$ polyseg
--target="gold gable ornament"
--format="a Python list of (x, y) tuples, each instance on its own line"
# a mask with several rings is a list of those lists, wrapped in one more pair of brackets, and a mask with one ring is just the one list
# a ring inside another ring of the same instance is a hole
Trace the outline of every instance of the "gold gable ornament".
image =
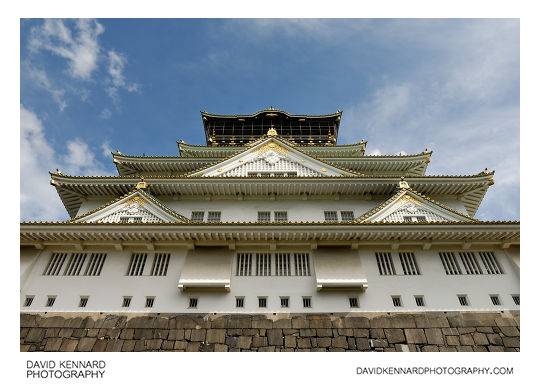
[(401, 179), (399, 183), (399, 188), (401, 189), (406, 188), (410, 188), (410, 187), (407, 182), (406, 182), (404, 177), (401, 177)]
[(143, 189), (147, 188), (147, 184), (144, 180), (144, 178), (141, 178), (141, 181), (138, 182), (136, 186), (136, 190)]
[(277, 132), (273, 126), (271, 126), (267, 133), (267, 136), (277, 136)]

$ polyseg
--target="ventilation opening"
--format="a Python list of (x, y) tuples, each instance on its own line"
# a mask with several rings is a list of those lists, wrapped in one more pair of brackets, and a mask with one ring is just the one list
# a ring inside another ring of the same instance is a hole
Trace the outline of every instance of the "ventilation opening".
[(154, 301), (155, 297), (146, 297), (146, 301), (145, 306), (147, 308), (152, 308), (154, 304)]
[(84, 275), (89, 276), (99, 276), (101, 273), (107, 254), (103, 253), (92, 253)]
[(337, 211), (324, 211), (324, 214), (325, 222), (334, 222), (338, 221)]
[(266, 308), (267, 306), (267, 297), (258, 297), (259, 308)]
[(34, 299), (34, 296), (27, 296), (25, 299), (24, 305), (22, 306), (26, 307), (30, 307), (31, 306)]
[(220, 222), (221, 218), (221, 212), (217, 211), (209, 211), (208, 214), (208, 222)]
[(43, 273), (43, 275), (51, 276), (55, 275), (59, 275), (59, 274), (67, 256), (67, 253), (53, 253)]
[(198, 298), (191, 297), (190, 299), (189, 297), (189, 308), (197, 308), (198, 302)]
[(275, 211), (274, 214), (274, 221), (277, 222), (287, 222), (288, 220), (288, 216), (287, 211)]
[(257, 221), (259, 222), (266, 223), (271, 221), (271, 215), (270, 211), (259, 211), (257, 214)]
[(64, 275), (71, 276), (78, 276), (80, 273), (83, 265), (86, 259), (87, 255), (86, 253), (72, 253), (69, 261), (64, 271)]
[(130, 307), (132, 297), (123, 297), (122, 307), (126, 308), (129, 307)]
[(303, 307), (306, 308), (311, 308), (312, 304), (311, 303), (311, 297), (303, 297)]
[(47, 298), (46, 307), (52, 307), (54, 305), (56, 298), (57, 297), (49, 297)]
[(239, 276), (250, 276), (251, 274), (251, 266), (252, 254), (250, 253), (241, 253), (237, 254), (237, 264), (236, 275)]
[(482, 271), (478, 263), (475, 255), (471, 252), (460, 252), (459, 255), (464, 267), (465, 267), (466, 274), (474, 275), (478, 275), (482, 274)]
[(375, 254), (380, 275), (394, 275), (396, 274), (391, 254), (386, 252), (376, 252)]
[(295, 253), (294, 256), (295, 270), (296, 276), (310, 276), (310, 269), (309, 254), (307, 253)]
[(415, 300), (416, 304), (418, 307), (422, 307), (425, 306), (424, 297), (422, 296), (415, 296)]
[(133, 253), (131, 259), (127, 274), (129, 276), (141, 276), (143, 273), (147, 257), (147, 253)]
[(341, 220), (345, 222), (352, 221), (354, 221), (354, 212), (352, 211), (341, 211)]
[(501, 304), (500, 299), (498, 295), (490, 295), (490, 299), (491, 299), (493, 305), (498, 306), (502, 305)]
[(267, 253), (257, 253), (256, 256), (256, 275), (259, 276), (270, 276), (271, 274), (271, 254)]
[(419, 270), (416, 261), (414, 253), (408, 252), (402, 252), (404, 253), (399, 253), (399, 256), (404, 275), (420, 275)]
[(458, 295), (458, 299), (461, 306), (468, 306), (469, 304), (468, 300), (466, 295)]
[(291, 276), (290, 255), (289, 253), (276, 253), (275, 256), (275, 274), (278, 276)]
[(79, 307), (84, 308), (82, 307), (86, 307), (88, 300), (89, 297), (82, 297), (80, 298)]
[(358, 298), (356, 297), (350, 297), (349, 300), (349, 304), (351, 308), (358, 308), (359, 306)]
[(512, 295), (512, 299), (513, 299), (515, 305), (520, 305), (520, 296), (518, 295)]
[(479, 252), (479, 254), (485, 268), (487, 274), (503, 274), (503, 272), (500, 266), (497, 261), (493, 252)]
[(443, 267), (445, 271), (446, 275), (460, 275), (463, 273), (462, 272), (458, 264), (455, 256), (453, 252), (440, 252), (439, 254)]
[(191, 216), (191, 220), (195, 222), (203, 222), (204, 220), (204, 216), (205, 212), (203, 211), (193, 211)]
[(285, 177), (290, 176), (297, 176), (297, 172), (296, 171), (276, 172), (270, 172), (252, 171), (248, 171), (248, 176), (267, 177), (281, 176)]
[(151, 270), (151, 275), (154, 276), (166, 276), (171, 254), (167, 254), (159, 253), (155, 255)]
[(282, 309), (283, 308), (288, 308), (289, 306), (289, 297), (280, 297), (280, 301)]
[(120, 217), (120, 222), (123, 223), (142, 223), (142, 217)]
[(244, 297), (236, 297), (236, 307), (239, 308), (243, 308), (244, 306)]
[(400, 296), (392, 296), (392, 302), (394, 307), (402, 307), (402, 301)]

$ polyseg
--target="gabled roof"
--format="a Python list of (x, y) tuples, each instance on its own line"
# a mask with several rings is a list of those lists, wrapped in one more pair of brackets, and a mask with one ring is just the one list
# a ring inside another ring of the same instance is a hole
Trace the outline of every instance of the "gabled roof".
[(406, 184), (403, 185), (407, 187), (400, 188), (396, 193), (380, 205), (361, 216), (357, 221), (363, 223), (386, 222), (401, 222), (403, 217), (402, 215), (398, 215), (395, 219), (392, 214), (402, 211), (413, 214), (416, 213), (423, 215), (427, 214), (433, 217), (434, 221), (445, 222), (443, 221), (458, 222), (474, 222), (478, 220), (466, 214), (461, 213), (423, 195), (413, 190)]
[(72, 223), (85, 222), (96, 222), (119, 223), (119, 218), (115, 218), (115, 214), (125, 211), (129, 205), (135, 204), (134, 214), (125, 214), (126, 217), (143, 215), (149, 218), (153, 222), (176, 223), (186, 223), (190, 222), (187, 218), (171, 209), (150, 194), (145, 192), (142, 188), (138, 188), (97, 208), (79, 216), (71, 220)]

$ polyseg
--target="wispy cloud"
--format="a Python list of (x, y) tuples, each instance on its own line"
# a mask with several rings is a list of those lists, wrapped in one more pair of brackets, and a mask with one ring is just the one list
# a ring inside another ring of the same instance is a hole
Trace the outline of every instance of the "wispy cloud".
[(103, 156), (106, 158), (110, 158), (111, 156), (111, 152), (113, 152), (113, 150), (111, 146), (110, 145), (110, 141), (108, 140), (104, 141), (101, 146)]
[(58, 105), (60, 111), (63, 111), (68, 105), (64, 98), (65, 90), (55, 88), (51, 83), (45, 71), (33, 68), (28, 68), (27, 72), (30, 77), (34, 82), (37, 86), (46, 91), (51, 95), (53, 99)]
[(139, 85), (135, 83), (127, 83), (124, 74), (124, 68), (127, 62), (127, 58), (121, 53), (117, 52), (111, 49), (108, 53), (108, 72), (110, 76), (110, 80), (109, 81), (111, 85), (107, 88), (107, 92), (110, 97), (116, 102), (118, 101), (118, 89), (124, 89), (130, 92), (135, 92), (139, 90)]
[(106, 108), (102, 110), (99, 115), (100, 118), (106, 120), (111, 118), (112, 114), (112, 113), (109, 108)]

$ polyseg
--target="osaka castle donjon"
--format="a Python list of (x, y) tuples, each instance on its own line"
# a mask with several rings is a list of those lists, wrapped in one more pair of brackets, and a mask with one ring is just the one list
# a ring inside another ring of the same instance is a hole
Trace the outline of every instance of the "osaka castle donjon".
[(148, 313), (310, 313), (490, 311), (520, 310), (519, 222), (509, 221), (482, 221), (474, 217), (488, 189), (494, 184), (494, 172), (485, 170), (469, 175), (430, 175), (425, 173), (433, 153), (426, 150), (413, 155), (365, 155), (367, 143), (337, 144), (342, 111), (325, 115), (296, 115), (272, 107), (249, 115), (220, 115), (201, 112), (206, 144), (201, 146), (178, 141), (179, 156), (111, 155), (119, 176), (74, 176), (51, 171), (51, 181), (71, 218), (64, 222), (25, 222), (21, 224), (21, 313), (63, 312)]

